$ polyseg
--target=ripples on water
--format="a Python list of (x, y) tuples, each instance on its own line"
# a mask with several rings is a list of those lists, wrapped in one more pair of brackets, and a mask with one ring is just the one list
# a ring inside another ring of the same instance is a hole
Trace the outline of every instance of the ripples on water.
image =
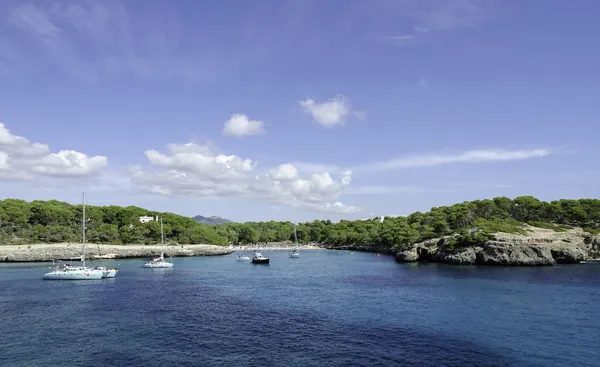
[(137, 260), (120, 261), (117, 279), (97, 281), (41, 281), (48, 264), (0, 264), (0, 366), (104, 365), (149, 366), (470, 366), (600, 366), (600, 322), (597, 316), (600, 306), (599, 265), (558, 266), (549, 268), (493, 268), (406, 264), (396, 264), (390, 257), (367, 254), (316, 250), (303, 252), (301, 259), (288, 259), (283, 251), (270, 251), (271, 265), (238, 264), (232, 256), (175, 259), (175, 269), (141, 269)]

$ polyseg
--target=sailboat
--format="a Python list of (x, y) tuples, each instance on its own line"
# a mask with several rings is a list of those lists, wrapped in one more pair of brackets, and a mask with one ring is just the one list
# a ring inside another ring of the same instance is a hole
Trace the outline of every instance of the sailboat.
[(161, 233), (161, 241), (162, 249), (160, 257), (150, 260), (146, 261), (143, 265), (140, 266), (143, 268), (171, 268), (175, 265), (173, 263), (167, 262), (164, 259), (164, 232), (162, 218), (160, 219)]
[(295, 245), (296, 247), (290, 252), (289, 253), (289, 258), (299, 258), (299, 246), (297, 238), (296, 227), (294, 224), (294, 231)]
[[(98, 270), (101, 270), (103, 273), (103, 278), (114, 278), (119, 270), (114, 267), (111, 268), (105, 267), (102, 262), (100, 266), (96, 266), (92, 269)], [(100, 247), (98, 243), (98, 252), (99, 254), (97, 258), (103, 259), (104, 258), (101, 254), (100, 251)]]
[(51, 272), (47, 273), (43, 276), (44, 280), (81, 280), (100, 279), (104, 276), (104, 271), (90, 268), (85, 266), (85, 254), (86, 232), (85, 199), (85, 192), (82, 195), (83, 202), (82, 211), (82, 254), (81, 258), (82, 264), (81, 266), (72, 266), (68, 264), (61, 265), (59, 264), (54, 267)]
[(243, 254), (239, 254), (238, 252), (237, 256), (236, 261), (241, 262), (247, 262), (251, 260), (248, 256), (242, 253)]

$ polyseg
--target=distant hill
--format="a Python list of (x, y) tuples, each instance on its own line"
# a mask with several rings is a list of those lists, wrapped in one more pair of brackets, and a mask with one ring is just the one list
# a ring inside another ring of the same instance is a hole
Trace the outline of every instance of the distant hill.
[(214, 216), (206, 217), (199, 215), (196, 216), (192, 218), (197, 222), (204, 224), (216, 224), (231, 223), (232, 221), (218, 216)]

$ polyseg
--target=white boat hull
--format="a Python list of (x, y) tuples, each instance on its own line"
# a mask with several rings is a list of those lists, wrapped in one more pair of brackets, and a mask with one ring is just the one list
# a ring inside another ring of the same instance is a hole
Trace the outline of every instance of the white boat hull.
[(166, 262), (162, 263), (146, 263), (140, 266), (143, 268), (172, 268), (173, 266), (173, 264), (171, 263)]
[(114, 278), (116, 275), (117, 271), (114, 269), (111, 269), (103, 271), (103, 278)]
[(103, 278), (103, 271), (97, 270), (71, 270), (67, 271), (57, 270), (58, 271), (53, 271), (44, 275), (42, 279), (49, 280), (94, 280)]
[(289, 258), (298, 258), (300, 257), (299, 254), (300, 253), (290, 253), (289, 256)]

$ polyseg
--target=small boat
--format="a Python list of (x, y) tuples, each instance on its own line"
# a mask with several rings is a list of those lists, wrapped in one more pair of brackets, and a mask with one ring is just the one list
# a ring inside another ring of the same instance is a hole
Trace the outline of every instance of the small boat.
[(115, 277), (117, 272), (118, 272), (118, 269), (114, 267), (110, 268), (103, 266), (97, 266), (92, 269), (97, 270), (99, 270), (103, 272), (103, 274), (102, 278), (113, 278)]
[(92, 258), (97, 259), (114, 259), (118, 256), (115, 254), (106, 254), (104, 255), (92, 255)]
[[(110, 268), (105, 267), (102, 261), (100, 266), (96, 266), (92, 269), (96, 270), (100, 270), (104, 273), (102, 278), (113, 278), (117, 275), (115, 274), (119, 271), (114, 267)], [(98, 250), (98, 255), (94, 257), (101, 260), (105, 258), (111, 258), (101, 254), (100, 246), (101, 245), (97, 244)]]
[(82, 214), (82, 254), (80, 258), (77, 258), (82, 261), (82, 266), (71, 266), (68, 264), (61, 265), (57, 264), (52, 268), (51, 272), (44, 274), (43, 279), (46, 280), (83, 280), (102, 279), (103, 275), (103, 271), (90, 268), (85, 266), (85, 258), (86, 228), (85, 221), (86, 223), (85, 206), (85, 193), (82, 194), (83, 199)]
[(380, 253), (376, 253), (375, 257), (376, 255), (376, 257), (380, 257)]
[(237, 254), (237, 256), (236, 261), (241, 262), (247, 262), (251, 260), (247, 255), (243, 254)]
[(145, 261), (146, 262), (140, 266), (143, 268), (173, 268), (174, 264), (169, 262), (164, 261), (164, 232), (162, 219), (162, 217), (160, 221), (161, 231), (161, 243), (163, 247), (163, 251), (161, 253), (160, 257), (152, 259)]
[(288, 254), (289, 258), (299, 258), (299, 248), (296, 231), (296, 227), (294, 224), (294, 231), (295, 245), (296, 247)]
[(257, 251), (255, 251), (251, 261), (254, 264), (269, 264), (270, 259), (267, 257), (266, 257), (259, 252)]

